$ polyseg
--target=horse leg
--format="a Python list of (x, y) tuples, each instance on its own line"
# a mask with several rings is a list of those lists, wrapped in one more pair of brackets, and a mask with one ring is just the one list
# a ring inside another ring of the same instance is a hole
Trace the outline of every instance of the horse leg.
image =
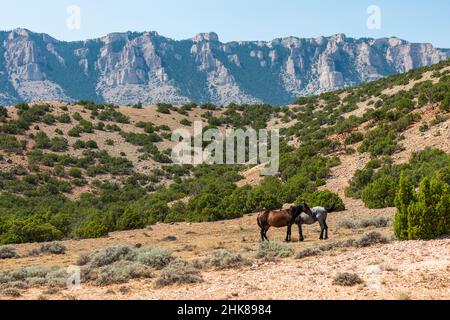
[(300, 223), (298, 224), (299, 232), (299, 241), (303, 242), (304, 240), (303, 234), (302, 231), (302, 224)]
[(328, 238), (328, 226), (326, 222), (327, 221), (324, 221), (325, 231), (325, 237), (326, 241)]
[(323, 240), (323, 237), (325, 229), (324, 222), (321, 220), (319, 220), (319, 222), (321, 229), (321, 231), (320, 238), (318, 239)]
[(270, 227), (265, 229), (264, 230), (264, 236), (265, 240), (269, 241), (268, 236), (267, 238), (267, 233)]
[(265, 234), (263, 233), (265, 233), (263, 228), (260, 229), (261, 241), (264, 242), (265, 240)]
[(291, 229), (292, 225), (288, 225), (287, 227), (286, 242), (290, 242), (291, 240)]

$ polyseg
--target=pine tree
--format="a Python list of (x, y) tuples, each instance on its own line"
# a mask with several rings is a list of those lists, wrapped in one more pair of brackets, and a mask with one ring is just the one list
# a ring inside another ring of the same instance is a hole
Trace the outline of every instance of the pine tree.
[(394, 223), (394, 231), (396, 236), (400, 239), (404, 240), (408, 239), (408, 208), (410, 204), (416, 201), (415, 196), (414, 186), (411, 178), (407, 174), (402, 173), (400, 178), (399, 185), (399, 189), (396, 195), (395, 201), (395, 205), (397, 208), (397, 212), (395, 216)]

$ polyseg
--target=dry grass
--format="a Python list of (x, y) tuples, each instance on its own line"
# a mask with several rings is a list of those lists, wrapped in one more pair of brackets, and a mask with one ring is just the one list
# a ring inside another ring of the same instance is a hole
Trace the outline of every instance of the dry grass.
[(172, 251), (168, 249), (158, 248), (150, 248), (148, 249), (140, 250), (138, 253), (137, 260), (141, 263), (159, 270), (165, 267), (172, 261), (175, 259), (172, 255)]
[(292, 256), (294, 253), (294, 249), (291, 247), (285, 244), (278, 242), (262, 242), (260, 244), (256, 254), (256, 257), (260, 259), (262, 258), (270, 260), (272, 259), (281, 258), (286, 258)]
[(242, 255), (238, 253), (232, 252), (225, 250), (217, 250), (212, 253), (211, 256), (205, 259), (204, 262), (205, 265), (220, 270), (228, 269), (233, 268), (235, 269), (244, 266), (252, 265), (252, 261), (246, 258), (242, 257)]
[(333, 281), (333, 285), (344, 286), (353, 286), (364, 283), (364, 282), (357, 274), (351, 273), (340, 273), (335, 276), (335, 277)]
[(61, 288), (66, 286), (67, 273), (57, 267), (33, 266), (32, 267), (20, 268), (13, 270), (0, 271), (0, 286), (3, 290), (3, 294), (9, 296), (17, 297), (17, 291), (21, 296), (21, 292), (31, 288), (41, 287), (54, 288)]
[(30, 256), (36, 256), (42, 254), (51, 254), (60, 255), (65, 254), (65, 253), (67, 249), (64, 245), (59, 242), (53, 242), (45, 244), (42, 245), (38, 248), (33, 249), (27, 254)]
[(391, 219), (383, 216), (379, 216), (377, 217), (370, 218), (364, 219), (358, 219), (354, 217), (352, 218), (347, 218), (340, 222), (339, 225), (340, 227), (350, 229), (362, 229), (370, 227), (380, 228), (384, 228), (388, 226), (391, 220)]
[(163, 269), (160, 275), (157, 279), (155, 283), (155, 288), (161, 288), (166, 286), (170, 286), (176, 284), (191, 284), (201, 282), (202, 278), (200, 274), (200, 269), (194, 265), (190, 263), (183, 260), (179, 260), (172, 261), (167, 267)]
[(153, 278), (152, 269), (160, 270), (169, 265), (174, 259), (172, 255), (172, 251), (167, 249), (147, 247), (148, 248), (139, 248), (128, 246), (115, 246), (106, 248), (88, 255), (83, 255), (78, 258), (78, 265), (83, 266), (82, 271), (85, 279), (101, 286), (114, 284), (125, 283), (133, 279)]
[(0, 249), (0, 259), (8, 259), (17, 258), (20, 256), (16, 253), (16, 249), (14, 247), (10, 246), (1, 246)]
[(300, 251), (296, 254), (296, 259), (302, 259), (308, 257), (317, 256), (322, 254), (322, 250), (315, 248), (308, 248)]
[(5, 296), (14, 297), (16, 298), (21, 296), (20, 290), (19, 290), (15, 288), (5, 288), (2, 292)]

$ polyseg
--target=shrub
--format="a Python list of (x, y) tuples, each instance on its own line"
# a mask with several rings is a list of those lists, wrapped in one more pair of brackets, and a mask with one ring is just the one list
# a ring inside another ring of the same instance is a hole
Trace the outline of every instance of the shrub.
[(61, 288), (66, 286), (67, 273), (59, 268), (58, 267), (36, 266), (30, 267), (23, 267), (13, 270), (0, 271), (0, 282), (11, 288), (18, 289), (25, 289), (33, 287), (47, 286), (51, 288)]
[(77, 140), (73, 145), (73, 148), (78, 149), (84, 149), (86, 148), (86, 144), (85, 142), (81, 140)]
[(63, 114), (56, 119), (61, 123), (66, 123), (66, 124), (71, 122), (71, 119), (69, 115), (65, 113)]
[(42, 118), (42, 122), (43, 122), (48, 125), (51, 125), (55, 123), (56, 121), (55, 117), (51, 114), (45, 114)]
[(97, 238), (105, 236), (108, 234), (108, 227), (103, 222), (96, 220), (90, 220), (83, 222), (79, 227), (75, 229), (75, 234), (79, 237), (84, 239), (89, 238)]
[(189, 263), (185, 261), (181, 260), (175, 260), (162, 270), (160, 275), (155, 282), (155, 287), (159, 288), (176, 284), (190, 284), (197, 283), (202, 281), (200, 274), (200, 270)]
[(0, 244), (22, 243), (39, 242), (45, 242), (50, 241), (59, 240), (63, 238), (63, 233), (55, 227), (49, 223), (40, 221), (31, 217), (25, 220), (13, 220), (9, 226), (9, 231), (5, 232), (0, 235)]
[(450, 233), (450, 186), (438, 178), (425, 178), (421, 181), (418, 194), (414, 191), (414, 187), (410, 179), (402, 177), (399, 190), (396, 197), (397, 212), (394, 222), (394, 229), (397, 237), (404, 240), (408, 239), (412, 240), (421, 239), (433, 239)]
[[(272, 210), (276, 209), (281, 208), (284, 202), (284, 192), (283, 187), (281, 183), (277, 178), (273, 177), (266, 177), (261, 184), (253, 189), (249, 194), (247, 206), (254, 209), (254, 211), (260, 211), (265, 209)], [(291, 193), (295, 193), (294, 191)]]
[(138, 278), (150, 278), (152, 275), (148, 267), (136, 260), (137, 254), (136, 250), (128, 246), (117, 246), (115, 247), (109, 247), (93, 253), (89, 255), (83, 255), (78, 258), (77, 264), (82, 266), (82, 272), (85, 279), (95, 282), (98, 285), (107, 285), (127, 282), (128, 280)]
[(8, 116), (8, 114), (7, 109), (3, 106), (0, 105), (0, 121), (5, 121), (5, 120)]
[(61, 137), (55, 137), (51, 139), (50, 144), (50, 149), (55, 152), (62, 152), (67, 150), (68, 146), (68, 142), (65, 138)]
[(177, 241), (177, 238), (174, 236), (169, 236), (171, 235), (167, 236), (160, 240), (166, 242), (170, 242)]
[(421, 132), (425, 132), (429, 130), (430, 128), (428, 124), (427, 123), (423, 123), (419, 128), (420, 133)]
[(44, 253), (48, 253), (53, 254), (60, 255), (65, 253), (67, 248), (59, 242), (53, 242), (51, 243), (45, 244), (40, 247), (40, 252)]
[(15, 297), (20, 297), (21, 295), (20, 291), (16, 288), (12, 288), (8, 287), (8, 288), (3, 289), (2, 293), (6, 296)]
[(86, 143), (86, 147), (92, 149), (98, 149), (98, 146), (96, 142), (92, 140), (88, 140)]
[(207, 265), (220, 270), (234, 268), (238, 268), (247, 265), (251, 265), (252, 263), (251, 261), (243, 257), (238, 253), (232, 252), (225, 250), (218, 250), (213, 252), (211, 256), (205, 259), (204, 263)]
[(354, 245), (358, 247), (367, 247), (376, 244), (385, 243), (389, 242), (389, 239), (384, 236), (380, 233), (375, 231), (366, 234), (362, 237), (354, 242)]
[(272, 259), (279, 258), (286, 258), (293, 255), (294, 254), (294, 250), (292, 248), (287, 245), (277, 242), (262, 242), (259, 246), (256, 256), (258, 258)]
[(96, 285), (103, 286), (108, 286), (106, 285), (125, 283), (132, 279), (137, 279), (150, 278), (153, 276), (150, 270), (146, 266), (142, 264), (137, 262), (124, 260), (120, 260), (108, 265), (103, 266), (97, 269), (89, 269), (85, 270), (85, 276), (88, 280), (93, 281)]
[(399, 150), (399, 146), (396, 141), (396, 134), (392, 131), (384, 127), (379, 127), (367, 133), (362, 144), (358, 149), (359, 152), (370, 152), (372, 156), (391, 155)]
[(79, 266), (84, 266), (88, 264), (91, 258), (89, 254), (83, 253), (77, 259), (76, 265)]
[(364, 283), (364, 282), (357, 274), (351, 273), (338, 273), (335, 277), (333, 281), (333, 285), (346, 286), (353, 286)]
[(408, 209), (410, 205), (415, 199), (416, 193), (415, 195), (414, 185), (409, 176), (403, 173), (402, 174), (399, 183), (399, 187), (395, 199), (395, 205), (397, 208), (397, 212), (394, 219), (394, 232), (397, 237), (404, 240), (408, 238)]
[(16, 137), (0, 133), (0, 149), (10, 153), (21, 153), (24, 148), (22, 144), (18, 141)]
[(98, 119), (102, 121), (112, 121), (120, 123), (129, 123), (129, 118), (123, 114), (119, 111), (115, 110), (115, 108), (111, 106), (109, 106), (98, 115)]
[(296, 254), (296, 259), (302, 259), (308, 257), (321, 255), (322, 254), (322, 250), (315, 248), (308, 248), (300, 251)]
[(100, 267), (108, 265), (121, 260), (133, 261), (136, 259), (137, 255), (136, 251), (132, 247), (128, 246), (122, 246), (114, 246), (103, 249), (90, 254), (87, 260), (90, 267)]
[(74, 168), (76, 167), (69, 169), (68, 173), (71, 177), (78, 178), (82, 178), (82, 171), (78, 168)]
[(73, 137), (80, 137), (80, 135), (83, 131), (82, 130), (79, 126), (76, 126), (72, 128), (67, 132), (68, 136)]
[(0, 259), (5, 259), (18, 258), (19, 256), (16, 252), (15, 248), (11, 246), (0, 246)]
[(361, 197), (364, 203), (368, 208), (373, 209), (377, 209), (390, 207), (394, 206), (395, 193), (397, 188), (396, 181), (391, 176), (386, 176), (376, 180), (364, 188), (362, 192)]
[(185, 118), (181, 120), (180, 123), (180, 124), (185, 126), (189, 126), (193, 123), (190, 121), (186, 118)]
[(120, 230), (126, 230), (141, 229), (145, 227), (147, 225), (148, 221), (148, 217), (145, 212), (140, 211), (138, 210), (134, 210), (130, 208), (125, 211), (120, 217), (117, 222), (117, 229)]
[(82, 116), (81, 115), (79, 112), (75, 112), (77, 113), (74, 113), (73, 118), (74, 120), (79, 121), (83, 120)]
[(355, 144), (364, 140), (364, 136), (363, 134), (359, 132), (354, 132), (356, 133), (353, 133), (345, 139), (345, 143), (346, 145), (350, 145)]
[(317, 191), (313, 193), (305, 194), (297, 200), (297, 203), (301, 203), (303, 199), (309, 206), (313, 207), (320, 206), (326, 208), (334, 208), (334, 211), (341, 211), (345, 210), (345, 206), (341, 198), (336, 194), (327, 190), (322, 191)]
[(174, 107), (173, 106), (169, 104), (160, 103), (158, 104), (157, 105), (157, 112), (164, 114), (170, 114), (170, 110)]
[(170, 262), (174, 260), (174, 258), (172, 255), (172, 251), (168, 249), (158, 248), (147, 248), (139, 250), (137, 257), (137, 261), (151, 267), (158, 269), (162, 269), (167, 266)]
[(35, 147), (41, 149), (46, 149), (50, 148), (51, 144), (50, 138), (48, 137), (46, 133), (42, 132), (38, 132), (35, 136), (34, 139), (35, 143)]
[(339, 224), (340, 227), (351, 229), (356, 229), (372, 227), (381, 228), (386, 227), (389, 225), (390, 219), (385, 217), (379, 216), (378, 217), (363, 219), (361, 220), (357, 220), (357, 218), (349, 218), (342, 221)]

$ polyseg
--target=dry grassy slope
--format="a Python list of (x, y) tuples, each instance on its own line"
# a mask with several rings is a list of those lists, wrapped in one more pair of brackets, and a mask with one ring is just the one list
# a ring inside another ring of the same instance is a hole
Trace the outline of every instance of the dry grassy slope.
[[(132, 162), (135, 171), (146, 174), (150, 174), (156, 169), (161, 167), (161, 164), (151, 159), (145, 160), (138, 159), (143, 154), (138, 151), (140, 147), (126, 142), (119, 132), (111, 132), (94, 130), (94, 133), (84, 133), (79, 137), (71, 137), (66, 133), (79, 123), (72, 118), (75, 113), (79, 113), (84, 120), (91, 121), (94, 125), (101, 120), (91, 118), (91, 111), (85, 107), (80, 105), (69, 105), (67, 111), (60, 109), (68, 104), (57, 102), (41, 101), (37, 101), (32, 104), (49, 104), (52, 108), (51, 114), (55, 116), (59, 116), (63, 114), (67, 114), (71, 116), (73, 122), (65, 124), (57, 122), (51, 126), (44, 123), (38, 123), (39, 130), (36, 130), (33, 124), (25, 134), (15, 135), (18, 139), (27, 141), (27, 151), (33, 147), (34, 143), (33, 139), (29, 138), (30, 133), (35, 135), (40, 131), (45, 133), (51, 138), (61, 136), (54, 131), (57, 129), (62, 130), (64, 138), (68, 140), (69, 147), (65, 154), (78, 157), (82, 156), (83, 150), (77, 150), (71, 146), (78, 140), (86, 141), (91, 140), (96, 141), (100, 150), (105, 150), (111, 156), (120, 157), (122, 153), (125, 153), (126, 158)], [(202, 117), (206, 111), (196, 107), (185, 116), (173, 111), (169, 114), (158, 113), (155, 106), (146, 106), (141, 109), (137, 109), (129, 107), (121, 107), (119, 111), (130, 118), (129, 124), (125, 124), (109, 121), (102, 121), (106, 124), (116, 125), (121, 128), (123, 132), (144, 133), (144, 129), (136, 127), (137, 122), (151, 122), (156, 126), (165, 125), (169, 127), (171, 132), (177, 129), (185, 129), (192, 133), (193, 131), (192, 126), (186, 126), (179, 123), (183, 119), (187, 119), (193, 123), (195, 121), (201, 121), (205, 124), (206, 120)], [(21, 165), (27, 169), (28, 163), (26, 156), (20, 155), (9, 155), (0, 150), (0, 165), (0, 169), (7, 171), (13, 169), (16, 165)], [(69, 197), (75, 199), (83, 192), (94, 190), (89, 186), (75, 187)], [(174, 146), (175, 142), (165, 139), (161, 142), (155, 144), (161, 152)], [(120, 177), (115, 177), (108, 174), (96, 176), (95, 179), (120, 181)], [(17, 119), (17, 111), (15, 107), (8, 107), (8, 119)], [(212, 111), (213, 116), (220, 116), (223, 110)], [(51, 171), (52, 168), (40, 167), (44, 171)], [(108, 145), (106, 140), (112, 140), (114, 145)], [(86, 177), (87, 181), (91, 183), (93, 179)]]

